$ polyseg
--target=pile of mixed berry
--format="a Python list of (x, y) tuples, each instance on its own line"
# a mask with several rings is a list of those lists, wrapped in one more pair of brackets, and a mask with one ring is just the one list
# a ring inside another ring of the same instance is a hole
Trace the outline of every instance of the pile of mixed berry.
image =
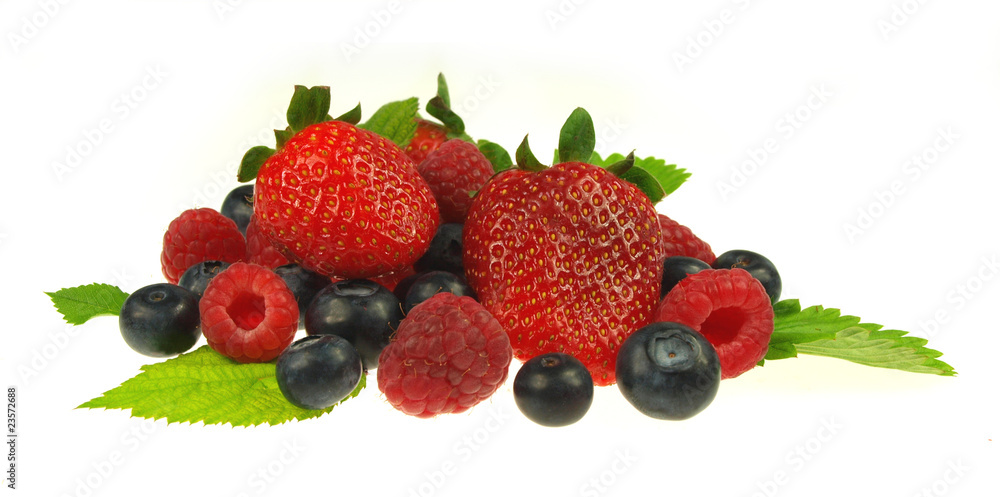
[[(505, 383), (513, 358), (523, 362), (512, 383), (516, 403), (526, 417), (545, 426), (564, 426), (583, 418), (592, 403), (595, 386), (617, 385), (624, 397), (642, 413), (660, 419), (688, 419), (713, 401), (721, 379), (735, 377), (754, 367), (767, 353), (781, 281), (773, 263), (757, 253), (738, 249), (718, 256), (688, 228), (657, 212), (647, 190), (650, 177), (638, 170), (632, 155), (608, 164), (593, 165), (593, 123), (581, 108), (574, 112), (562, 130), (555, 166), (542, 166), (523, 141), (513, 159), (493, 142), (473, 142), (448, 106), (444, 82), (426, 109), (444, 125), (420, 118), (406, 147), (359, 125), (358, 109), (335, 119), (329, 115), (329, 89), (297, 87), (289, 113), (289, 128), (276, 131), (276, 148), (251, 148), (241, 165), (240, 180), (253, 182), (232, 190), (218, 211), (207, 207), (184, 211), (170, 223), (163, 238), (162, 270), (167, 282), (146, 286), (127, 297), (118, 318), (123, 338), (135, 351), (159, 358), (188, 352), (203, 334), (210, 348), (240, 363), (276, 361), (276, 381), (288, 402), (306, 409), (326, 409), (347, 397), (371, 371), (384, 398), (399, 411), (419, 417), (462, 412), (489, 398)], [(308, 336), (294, 340), (300, 328)]]

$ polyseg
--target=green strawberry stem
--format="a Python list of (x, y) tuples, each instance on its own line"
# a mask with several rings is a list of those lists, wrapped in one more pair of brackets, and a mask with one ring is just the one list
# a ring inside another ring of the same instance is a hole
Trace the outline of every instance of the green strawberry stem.
[(524, 139), (518, 147), (515, 153), (515, 159), (518, 168), (525, 171), (534, 172), (539, 172), (545, 170), (547, 167), (539, 161), (531, 151), (528, 142), (528, 135), (525, 135)]
[(465, 128), (464, 121), (450, 108), (450, 97), (447, 83), (444, 77), (443, 73), (439, 73), (437, 81), (437, 92), (436, 96), (429, 100), (426, 106), (426, 111), (444, 124), (447, 138), (461, 138), (469, 141), (473, 141), (465, 133)]
[(594, 151), (596, 144), (596, 135), (592, 118), (584, 108), (578, 106), (571, 114), (565, 122), (560, 132), (558, 152), (558, 161), (563, 162), (588, 162)]

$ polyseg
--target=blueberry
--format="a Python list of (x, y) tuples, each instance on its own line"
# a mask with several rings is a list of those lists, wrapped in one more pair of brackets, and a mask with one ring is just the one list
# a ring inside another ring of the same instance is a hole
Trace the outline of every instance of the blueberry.
[(119, 315), (119, 329), (126, 343), (134, 350), (142, 354), (153, 357), (166, 357), (180, 354), (192, 348), (201, 335), (198, 297), (192, 292), (182, 287), (165, 283), (148, 285), (136, 291), (126, 298)]
[(298, 305), (300, 318), (299, 326), (304, 328), (306, 312), (310, 304), (317, 294), (327, 286), (331, 284), (330, 278), (304, 268), (297, 264), (288, 264), (274, 268), (274, 273), (281, 277), (292, 293)]
[(469, 296), (476, 299), (475, 291), (470, 287), (464, 277), (456, 274), (444, 271), (432, 271), (424, 274), (414, 280), (407, 292), (404, 302), (404, 307), (407, 313), (415, 306), (438, 293), (447, 292), (460, 296)]
[(464, 275), (463, 262), (463, 248), (462, 239), (464, 226), (460, 223), (445, 223), (439, 227), (424, 255), (414, 263), (413, 267), (417, 272), (446, 271), (459, 275)]
[(222, 261), (204, 261), (190, 267), (183, 273), (178, 282), (178, 285), (189, 290), (193, 293), (200, 299), (212, 278), (230, 266), (230, 264)]
[(415, 273), (404, 278), (397, 283), (393, 290), (393, 293), (397, 298), (401, 302), (405, 301), (408, 291), (415, 281), (421, 277), (425, 273)]
[(683, 256), (672, 256), (664, 259), (663, 268), (663, 274), (661, 290), (661, 300), (665, 297), (668, 292), (679, 282), (688, 275), (696, 273), (704, 269), (709, 269), (710, 267), (707, 263), (695, 258)]
[(246, 230), (253, 212), (253, 206), (254, 184), (246, 184), (238, 187), (232, 190), (225, 198), (221, 207), (220, 212), (224, 216), (233, 220), (242, 234), (246, 235)]
[(289, 402), (298, 407), (305, 409), (325, 409), (338, 403), (348, 396), (359, 384), (363, 371), (361, 358), (358, 353), (348, 341), (336, 335), (320, 335), (305, 337), (293, 343), (284, 350), (277, 359), (275, 374), (280, 391)]
[(619, 350), (615, 371), (617, 384), (624, 397), (643, 414), (658, 419), (680, 420), (690, 418), (703, 410), (714, 400), (721, 381), (721, 368), (718, 356), (713, 346), (699, 333), (687, 326), (671, 322), (657, 322), (639, 329), (623, 342)]
[(782, 288), (781, 279), (775, 265), (768, 259), (762, 255), (748, 250), (733, 250), (720, 254), (711, 266), (717, 269), (741, 268), (747, 271), (756, 279), (760, 281), (773, 304), (778, 301)]
[(386, 288), (370, 280), (346, 280), (330, 284), (317, 294), (306, 311), (304, 325), (308, 335), (337, 335), (346, 339), (356, 348), (361, 357), (366, 370), (377, 369), (379, 353), (387, 346), (403, 315), (399, 300)]
[(583, 418), (592, 404), (594, 393), (592, 376), (582, 362), (572, 356), (562, 353), (549, 353), (532, 358), (524, 363), (516, 374), (513, 385), (514, 399), (521, 412), (531, 420), (543, 426), (558, 427), (570, 425)]

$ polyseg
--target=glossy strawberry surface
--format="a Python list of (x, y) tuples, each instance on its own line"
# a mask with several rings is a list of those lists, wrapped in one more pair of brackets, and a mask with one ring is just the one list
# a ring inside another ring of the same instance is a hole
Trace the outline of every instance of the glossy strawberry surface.
[(417, 172), (413, 163), (399, 147), (383, 137), (344, 122), (328, 121), (307, 127), (290, 139), (261, 168), (257, 177), (254, 207), (260, 230), (283, 255), (306, 268), (329, 276), (343, 278), (364, 278), (408, 267), (424, 253), (439, 224), (438, 208), (427, 183)]
[(650, 322), (658, 305), (661, 276), (659, 227), (653, 204), (639, 189), (599, 167), (571, 161), (537, 172), (510, 170), (499, 174), (480, 191), (470, 210), (463, 239), (466, 276), (485, 307), (496, 316), (508, 334), (516, 357), (523, 360), (549, 352), (567, 352), (582, 361), (590, 370), (596, 385), (614, 384), (615, 359), (619, 345), (631, 333)]

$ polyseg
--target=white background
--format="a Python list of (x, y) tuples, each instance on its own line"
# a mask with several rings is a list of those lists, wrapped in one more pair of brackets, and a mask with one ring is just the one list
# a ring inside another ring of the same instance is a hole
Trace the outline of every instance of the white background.
[[(0, 350), (2, 385), (19, 387), (19, 489), (22, 495), (288, 495), (293, 491), (349, 495), (743, 495), (997, 495), (997, 394), (998, 200), (999, 4), (983, 1), (852, 0), (833, 4), (791, 1), (635, 2), (327, 2), (155, 1), (82, 2), (6, 1), (0, 8), (0, 136), (4, 191), (0, 198), (0, 298), (5, 319)], [(947, 378), (875, 369), (835, 360), (807, 357), (774, 362), (723, 384), (714, 405), (692, 420), (676, 423), (644, 419), (612, 388), (599, 389), (589, 416), (570, 428), (545, 430), (519, 416), (508, 383), (491, 401), (466, 414), (419, 421), (392, 410), (374, 388), (318, 420), (252, 429), (145, 422), (121, 412), (73, 409), (130, 377), (151, 360), (126, 348), (111, 317), (68, 329), (42, 292), (98, 281), (116, 284), (128, 292), (161, 279), (158, 256), (163, 229), (183, 208), (218, 205), (235, 183), (236, 164), (248, 146), (268, 143), (270, 128), (285, 126), (283, 113), (294, 84), (332, 86), (334, 115), (361, 102), (367, 115), (387, 100), (433, 96), (437, 72), (444, 71), (469, 133), (514, 148), (526, 132), (543, 160), (556, 143), (560, 125), (576, 105), (593, 114), (602, 150), (660, 156), (694, 173), (688, 183), (657, 207), (711, 242), (718, 254), (733, 247), (762, 251), (779, 266), (787, 296), (831, 307), (929, 339), (961, 375)], [(67, 169), (58, 168), (72, 148), (83, 156)], [(925, 172), (910, 159), (924, 155)]]

